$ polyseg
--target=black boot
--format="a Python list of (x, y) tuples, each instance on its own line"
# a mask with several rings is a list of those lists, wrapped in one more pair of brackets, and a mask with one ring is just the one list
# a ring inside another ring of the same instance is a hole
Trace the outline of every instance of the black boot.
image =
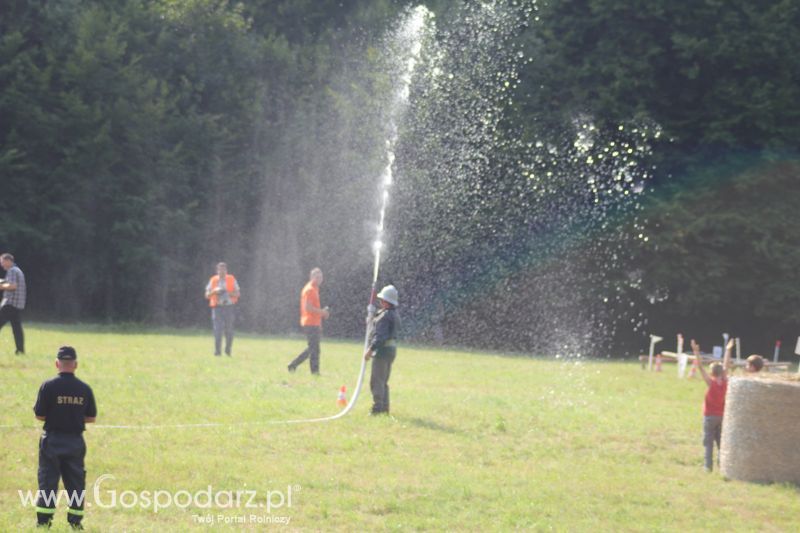
[(53, 514), (37, 513), (37, 528), (50, 528), (52, 523)]

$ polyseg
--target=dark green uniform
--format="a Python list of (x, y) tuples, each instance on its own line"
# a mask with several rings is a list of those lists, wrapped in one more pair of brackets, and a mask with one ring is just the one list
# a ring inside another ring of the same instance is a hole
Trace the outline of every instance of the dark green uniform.
[(399, 324), (399, 316), (394, 308), (380, 310), (373, 319), (369, 343), (369, 349), (374, 352), (370, 383), (373, 400), (372, 414), (388, 413), (390, 404), (389, 389), (388, 382), (391, 372), (392, 365), (396, 356), (396, 341)]
[[(94, 396), (90, 387), (69, 372), (61, 372), (58, 376), (43, 383), (40, 388), (34, 409), (36, 416), (45, 417), (44, 430), (39, 443), (37, 517), (39, 525), (48, 525), (54, 516), (59, 479), (63, 480), (64, 487), (67, 493), (68, 511), (68, 521), (74, 527), (79, 527), (84, 513), (85, 483), (86, 473), (84, 466), (86, 447), (82, 434), (85, 428), (85, 417), (96, 417), (97, 413)], [(61, 357), (62, 349), (59, 353), (59, 360), (75, 360), (74, 356)]]

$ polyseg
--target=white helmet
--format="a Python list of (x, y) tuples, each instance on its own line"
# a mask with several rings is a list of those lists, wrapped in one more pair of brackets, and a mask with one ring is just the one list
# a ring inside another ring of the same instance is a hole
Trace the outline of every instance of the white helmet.
[(398, 306), (398, 292), (396, 288), (392, 285), (387, 285), (377, 294), (377, 298), (385, 301), (395, 306)]

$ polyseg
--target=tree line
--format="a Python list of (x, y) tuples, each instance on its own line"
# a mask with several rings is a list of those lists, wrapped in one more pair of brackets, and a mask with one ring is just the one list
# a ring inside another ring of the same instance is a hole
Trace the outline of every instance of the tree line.
[[(361, 330), (370, 274), (378, 175), (385, 161), (387, 79), (382, 68), (381, 42), (411, 1), (182, 0), (82, 1), (7, 0), (0, 12), (0, 247), (15, 254), (30, 280), (30, 316), (44, 319), (195, 325), (207, 320), (201, 293), (215, 262), (225, 259), (242, 284), (241, 319), (248, 329), (289, 332), (296, 321), (297, 293), (311, 267), (321, 266), (327, 274), (323, 294), (333, 306), (330, 333), (351, 336)], [(631, 247), (623, 271), (641, 270), (642, 286), (625, 288), (626, 301), (645, 311), (651, 329), (667, 332), (693, 327), (709, 336), (725, 328), (763, 339), (790, 334), (797, 325), (799, 236), (793, 230), (792, 212), (800, 197), (797, 184), (800, 100), (800, 6), (788, 0), (686, 3), (609, 0), (554, 0), (530, 10), (525, 26), (512, 39), (530, 60), (520, 66), (512, 104), (505, 111), (520, 138), (537, 139), (573, 128), (576, 116), (590, 116), (603, 129), (636, 120), (657, 122), (662, 131), (648, 162), (654, 175), (639, 216), (649, 240)], [(504, 328), (494, 314), (518, 298), (501, 291), (489, 318), (467, 305), (446, 312), (437, 334), (471, 343), (469, 328), (477, 319)], [(430, 256), (422, 265), (414, 248), (398, 246), (387, 264), (384, 281), (402, 280), (409, 269), (452, 272), (452, 257)], [(462, 4), (430, 1), (442, 32)], [(528, 340), (499, 333), (477, 344), (524, 349)], [(511, 194), (500, 172), (486, 177), (493, 195)], [(621, 327), (617, 345), (634, 347), (641, 339)], [(495, 224), (499, 206), (473, 215)], [(558, 268), (550, 264), (533, 271), (547, 277)], [(408, 138), (400, 144), (410, 151), (420, 149)], [(456, 235), (454, 242), (468, 246), (468, 235)]]

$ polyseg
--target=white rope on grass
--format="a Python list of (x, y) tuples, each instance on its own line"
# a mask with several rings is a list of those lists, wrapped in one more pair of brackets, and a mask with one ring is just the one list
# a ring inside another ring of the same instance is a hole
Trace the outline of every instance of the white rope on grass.
[[(272, 420), (249, 422), (227, 423), (215, 423), (211, 422), (201, 423), (157, 424), (126, 425), (114, 424), (90, 424), (96, 429), (126, 429), (141, 430), (164, 429), (199, 428), (230, 427), (237, 427), (244, 426), (319, 423), (333, 421), (346, 416), (354, 407), (359, 397), (363, 384), (366, 366), (366, 361), (361, 353), (360, 355), (361, 365), (352, 398), (340, 412), (331, 416), (301, 419)], [(374, 273), (375, 279), (373, 283), (368, 311), (364, 345), (364, 353), (368, 347), (374, 310), (374, 303), (376, 291), (376, 283), (379, 264), (375, 265)], [(34, 429), (34, 426), (20, 425), (0, 425), (0, 429)], [(376, 253), (376, 263), (379, 261), (379, 254)]]
[[(115, 424), (90, 424), (86, 426), (96, 429), (120, 429), (143, 430), (198, 428), (235, 427), (266, 425), (297, 424), (329, 422), (343, 417), (351, 411), (357, 402), (363, 383), (363, 378), (365, 374), (366, 362), (362, 356), (360, 370), (353, 396), (344, 409), (337, 414), (326, 417), (299, 419), (255, 421), (251, 422), (217, 423), (212, 422), (200, 423), (154, 424), (129, 425)], [(0, 425), (0, 429), (40, 429), (36, 426), (20, 425)], [(368, 327), (365, 344), (368, 342), (369, 336), (369, 327)]]
[[(343, 417), (349, 413), (355, 405), (359, 396), (363, 383), (363, 378), (365, 374), (366, 361), (362, 356), (359, 374), (352, 398), (342, 410), (337, 414), (325, 417), (301, 419), (273, 420), (249, 422), (229, 423), (198, 423), (176, 424), (138, 425), (93, 425), (98, 429), (167, 429), (190, 428), (229, 427), (268, 425), (296, 424), (329, 422)], [(365, 352), (369, 340), (370, 328), (368, 324), (365, 339)]]
[[(216, 423), (212, 422), (200, 423), (154, 424), (129, 425), (113, 424), (91, 424), (87, 426), (97, 429), (129, 429), (140, 430), (163, 429), (198, 428), (230, 427), (289, 424), (317, 423), (333, 421), (346, 416), (354, 407), (359, 397), (363, 384), (366, 366), (366, 362), (362, 353), (359, 373), (352, 398), (340, 412), (331, 416), (314, 418), (246, 422), (230, 423)], [(364, 347), (364, 353), (368, 346), (374, 309), (372, 302), (368, 310), (367, 325), (365, 334)], [(0, 429), (40, 429), (36, 426), (8, 424), (9, 425), (0, 425)], [(375, 290), (374, 282), (370, 301), (374, 300)]]

